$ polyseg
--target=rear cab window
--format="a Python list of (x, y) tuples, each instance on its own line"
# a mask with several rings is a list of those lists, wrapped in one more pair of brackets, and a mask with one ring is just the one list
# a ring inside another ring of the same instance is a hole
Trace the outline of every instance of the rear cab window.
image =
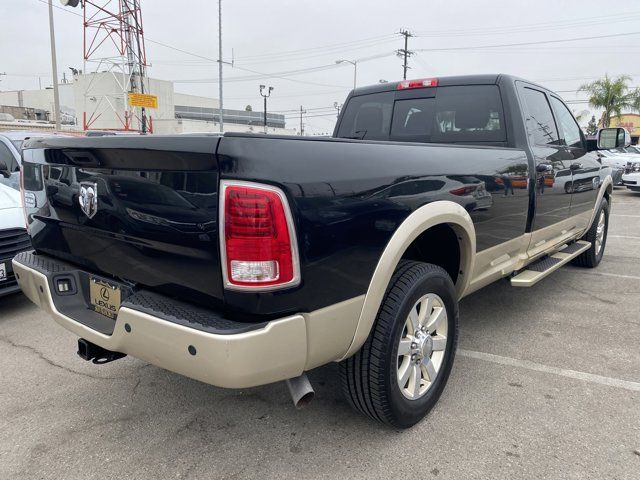
[(467, 86), (442, 86), (435, 88), (425, 88), (406, 91), (390, 91), (352, 97), (346, 106), (336, 137), (343, 138), (429, 143), (445, 143), (491, 145), (505, 146), (507, 141), (503, 109), (498, 85), (469, 85)]

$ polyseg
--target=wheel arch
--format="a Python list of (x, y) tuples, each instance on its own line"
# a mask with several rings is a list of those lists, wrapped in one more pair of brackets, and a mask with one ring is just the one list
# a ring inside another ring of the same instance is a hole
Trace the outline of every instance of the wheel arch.
[(602, 181), (594, 206), (592, 214), (589, 222), (584, 232), (588, 231), (591, 226), (595, 220), (596, 214), (601, 204), (603, 198), (606, 198), (609, 205), (610, 210), (611, 208), (611, 196), (613, 193), (613, 182), (611, 174), (607, 174)]
[[(424, 241), (424, 236), (439, 229), (448, 229), (454, 233), (458, 244), (458, 264), (454, 282), (459, 299), (470, 284), (476, 248), (475, 228), (467, 211), (458, 204), (450, 201), (437, 201), (418, 208), (404, 220), (396, 230), (385, 248), (376, 266), (365, 297), (352, 342), (341, 360), (349, 357), (359, 350), (364, 343), (372, 327), (390, 281), (398, 264), (418, 242)], [(451, 274), (452, 266), (444, 267)], [(412, 255), (411, 259), (417, 259)]]

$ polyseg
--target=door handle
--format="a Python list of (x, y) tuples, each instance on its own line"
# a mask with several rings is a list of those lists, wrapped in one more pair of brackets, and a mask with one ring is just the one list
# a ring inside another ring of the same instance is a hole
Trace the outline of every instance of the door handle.
[(570, 169), (571, 171), (575, 171), (580, 169), (582, 168), (582, 164), (580, 163), (574, 163), (570, 165)]

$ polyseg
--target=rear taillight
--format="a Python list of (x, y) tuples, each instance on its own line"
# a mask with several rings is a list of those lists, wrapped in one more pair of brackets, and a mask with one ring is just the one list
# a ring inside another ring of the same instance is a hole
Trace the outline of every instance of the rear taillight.
[(454, 195), (461, 196), (472, 194), (475, 191), (479, 189), (479, 185), (469, 185), (465, 186), (450, 190), (449, 192)]
[(397, 86), (397, 90), (413, 89), (417, 88), (436, 87), (438, 86), (438, 78), (426, 78), (428, 79), (407, 80), (399, 82)]
[(283, 192), (275, 187), (247, 182), (221, 181), (221, 190), (220, 226), (223, 275), (226, 288), (242, 290), (267, 290), (295, 285), (300, 282), (299, 262), (294, 228), (287, 200)]

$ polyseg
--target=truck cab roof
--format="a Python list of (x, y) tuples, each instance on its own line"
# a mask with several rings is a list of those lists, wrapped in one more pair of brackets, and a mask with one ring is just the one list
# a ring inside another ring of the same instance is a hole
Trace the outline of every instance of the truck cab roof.
[[(531, 82), (513, 75), (503, 74), (475, 74), (471, 75), (443, 76), (425, 77), (427, 79), (433, 79), (437, 80), (437, 86), (450, 86), (473, 85), (493, 85), (498, 84), (501, 79), (509, 80), (513, 81), (520, 80), (535, 84), (535, 82)], [(398, 90), (399, 85), (404, 81), (398, 81), (394, 82), (386, 82), (357, 88), (352, 91), (350, 96), (356, 96), (375, 93)], [(540, 88), (547, 89), (538, 85)]]

